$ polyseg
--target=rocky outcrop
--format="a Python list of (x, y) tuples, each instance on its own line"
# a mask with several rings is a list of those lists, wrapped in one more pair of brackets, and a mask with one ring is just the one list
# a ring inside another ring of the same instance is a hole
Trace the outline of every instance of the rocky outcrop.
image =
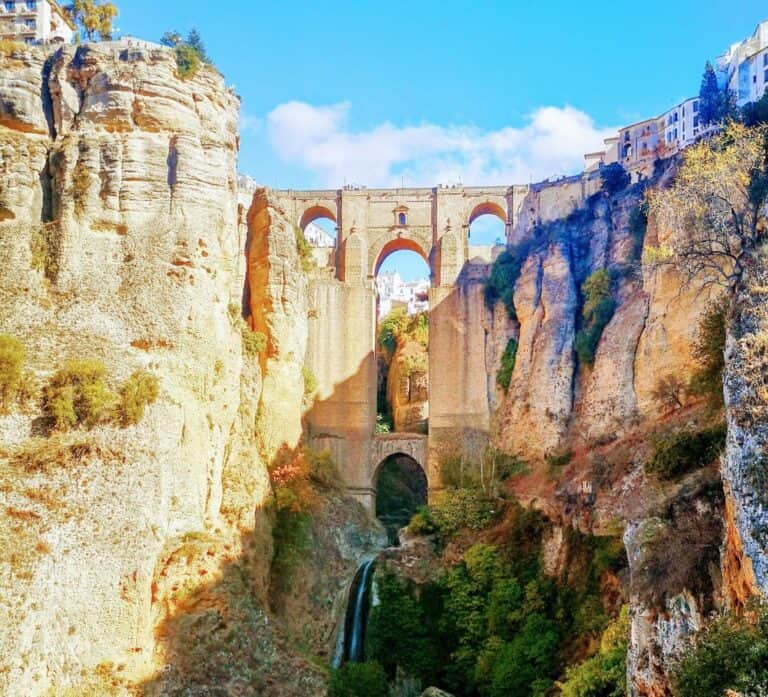
[(428, 417), (428, 351), (416, 341), (408, 340), (397, 347), (390, 363), (387, 375), (387, 401), (390, 407), (395, 432), (405, 432), (426, 433)]
[[(269, 607), (273, 545), (269, 459), (280, 447), (294, 448), (299, 440), (305, 389), (302, 367), (306, 350), (307, 288), (291, 225), (277, 226), (282, 214), (236, 191), (238, 99), (214, 69), (205, 67), (188, 81), (178, 79), (173, 51), (114, 43), (60, 48), (49, 54), (34, 49), (0, 59), (0, 332), (22, 340), (35, 393), (67, 359), (84, 358), (103, 361), (115, 388), (137, 368), (157, 375), (161, 393), (139, 424), (125, 428), (107, 423), (61, 436), (48, 435), (37, 401), (0, 416), (0, 533), (6, 554), (0, 562), (0, 619), (7, 630), (0, 641), (0, 693), (33, 695), (70, 689), (78, 694), (128, 693), (141, 687), (148, 695), (214, 687), (228, 694), (321, 694), (325, 679), (286, 637), (285, 623), (299, 622), (288, 610), (277, 624)], [(344, 587), (363, 555), (380, 542), (365, 513), (336, 492), (324, 554), (336, 562), (315, 619), (322, 641), (332, 633)], [(256, 356), (243, 350), (244, 317), (267, 338), (267, 348)], [(226, 651), (229, 661), (210, 660)], [(313, 572), (298, 572), (309, 584)]]
[(768, 393), (766, 389), (766, 358), (768, 319), (765, 308), (766, 291), (768, 280), (764, 252), (759, 252), (748, 268), (742, 292), (735, 300), (726, 347), (725, 394), (728, 433), (726, 451), (722, 470), (729, 506), (729, 553), (732, 563), (728, 568), (734, 572), (733, 600), (740, 602), (745, 590), (756, 588), (764, 595), (768, 594), (768, 514), (766, 453), (768, 449)]
[[(187, 84), (177, 80), (171, 51), (85, 45), (61, 48), (49, 55), (35, 51), (4, 59), (0, 69), (0, 163), (4, 220), (0, 225), (0, 331), (18, 337), (26, 347), (29, 368), (38, 384), (70, 358), (102, 360), (117, 383), (140, 367), (159, 376), (160, 398), (139, 425), (124, 429), (102, 426), (64, 441), (60, 448), (85, 448), (89, 455), (68, 468), (44, 457), (51, 444), (30, 438), (39, 432), (37, 409), (4, 417), (3, 529), (19, 529), (24, 520), (38, 520), (33, 539), (39, 551), (2, 564), (2, 622), (10, 630), (3, 635), (2, 692), (34, 695), (62, 686), (104, 661), (124, 664), (124, 675), (140, 676), (152, 668), (154, 620), (168, 603), (152, 580), (189, 533), (223, 529), (223, 472), (244, 454), (229, 444), (240, 410), (243, 363), (239, 326), (230, 319), (231, 287), (239, 250), (234, 236), (238, 101), (213, 70), (204, 70)], [(265, 476), (251, 483), (250, 509), (270, 494)], [(258, 389), (262, 377), (252, 369), (251, 384)], [(30, 464), (20, 467), (21, 452)]]
[(511, 383), (502, 410), (501, 444), (522, 457), (542, 457), (557, 450), (561, 445), (567, 432), (573, 401), (572, 384), (575, 367), (573, 347), (577, 300), (575, 283), (567, 254), (561, 247), (555, 245), (546, 256), (534, 256), (528, 259), (516, 286), (514, 301), (520, 328), (517, 356)]

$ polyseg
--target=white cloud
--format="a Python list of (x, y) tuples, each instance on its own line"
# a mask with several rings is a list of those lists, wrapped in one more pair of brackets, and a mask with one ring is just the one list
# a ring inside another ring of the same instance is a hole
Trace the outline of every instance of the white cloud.
[(543, 107), (534, 112), (523, 127), (486, 131), (470, 126), (442, 126), (430, 124), (408, 127), (399, 127), (387, 122), (366, 131), (352, 131), (348, 125), (351, 106), (349, 102), (320, 106), (294, 101), (278, 105), (266, 118), (267, 135), (271, 144), (284, 162), (302, 167), (310, 172), (320, 186), (340, 187), (344, 182), (370, 186), (397, 186), (403, 176), (407, 186), (427, 186), (460, 181), (466, 184), (523, 184), (555, 175), (577, 172), (583, 168), (583, 154), (602, 148), (604, 138), (616, 133), (616, 128), (599, 129), (587, 114), (571, 107)]
[(259, 133), (263, 127), (263, 119), (251, 115), (243, 111), (241, 111), (239, 119), (239, 129), (241, 133)]

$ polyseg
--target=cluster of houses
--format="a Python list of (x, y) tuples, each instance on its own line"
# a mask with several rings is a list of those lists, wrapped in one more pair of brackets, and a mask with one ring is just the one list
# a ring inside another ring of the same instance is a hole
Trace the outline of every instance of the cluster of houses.
[[(630, 173), (634, 181), (648, 177), (652, 173), (655, 160), (673, 155), (694, 142), (702, 134), (705, 127), (700, 121), (700, 107), (698, 97), (692, 97), (676, 105), (660, 116), (632, 124), (620, 129), (617, 136), (606, 139), (604, 150), (585, 154), (585, 168), (588, 173), (604, 165), (619, 163)], [(714, 66), (721, 86), (732, 94), (737, 106), (742, 107), (748, 103), (760, 100), (765, 93), (768, 82), (768, 20), (760, 23), (752, 36), (731, 46), (724, 54), (717, 58)]]
[(414, 315), (420, 312), (428, 311), (428, 295), (430, 283), (428, 279), (424, 278), (413, 281), (404, 281), (396, 271), (394, 272), (384, 272), (379, 274), (376, 279), (376, 285), (378, 301), (378, 313), (380, 320), (393, 310), (399, 308), (405, 309), (408, 314)]
[(72, 43), (76, 32), (76, 27), (68, 15), (55, 0), (0, 0), (0, 39), (11, 39), (32, 45), (50, 43)]

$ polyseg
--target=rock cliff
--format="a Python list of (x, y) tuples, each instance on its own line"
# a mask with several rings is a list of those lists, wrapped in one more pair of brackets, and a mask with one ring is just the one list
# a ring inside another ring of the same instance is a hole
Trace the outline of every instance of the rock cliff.
[[(318, 694), (325, 680), (289, 640), (291, 615), (276, 623), (269, 604), (273, 544), (269, 460), (280, 447), (295, 448), (301, 435), (304, 386), (301, 368), (306, 347), (306, 286), (292, 230), (267, 236), (261, 217), (271, 214), (236, 188), (238, 99), (215, 70), (206, 66), (189, 80), (178, 79), (173, 51), (114, 42), (44, 51), (24, 50), (0, 58), (0, 331), (22, 340), (35, 396), (52, 373), (73, 357), (102, 361), (116, 386), (139, 367), (159, 377), (159, 398), (137, 425), (122, 428), (107, 424), (61, 436), (47, 433), (37, 401), (0, 416), (0, 533), (6, 554), (0, 562), (0, 619), (7, 630), (0, 641), (0, 693), (31, 695), (65, 692), (108, 694), (144, 689), (148, 695), (214, 684), (234, 694), (259, 694), (270, 685), (281, 686), (275, 694)], [(356, 506), (334, 494), (324, 506), (350, 534), (326, 542), (327, 556), (337, 555), (324, 614), (314, 622), (324, 640), (333, 630), (345, 583), (381, 533)], [(244, 350), (245, 316), (268, 340), (265, 350)], [(206, 637), (207, 655), (192, 650), (193, 637)], [(211, 661), (217, 651), (228, 652), (229, 661)]]

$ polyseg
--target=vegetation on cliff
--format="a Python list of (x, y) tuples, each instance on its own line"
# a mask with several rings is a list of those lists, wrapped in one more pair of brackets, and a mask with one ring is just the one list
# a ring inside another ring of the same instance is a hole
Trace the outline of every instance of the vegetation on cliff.
[(612, 317), (615, 310), (616, 304), (611, 291), (611, 279), (607, 269), (598, 269), (587, 278), (582, 286), (582, 292), (584, 300), (582, 311), (583, 326), (576, 335), (574, 347), (581, 363), (589, 366), (593, 365), (598, 344), (604, 329)]
[[(542, 561), (542, 542), (549, 523), (538, 513), (508, 502), (502, 522), (495, 526), (494, 542), (476, 542), (465, 551), (458, 562), (446, 562), (442, 573), (419, 585), (399, 577), (394, 570), (386, 568), (376, 576), (379, 604), (371, 610), (367, 643), (367, 658), (381, 664), (392, 680), (399, 671), (425, 684), (437, 685), (456, 694), (471, 696), (546, 695), (566, 666), (594, 653), (597, 657), (576, 675), (567, 677), (573, 686), (572, 695), (622, 694), (625, 676), (615, 665), (623, 663), (626, 646), (626, 620), (610, 634), (601, 653), (599, 639), (619, 608), (605, 606), (600, 598), (601, 581), (621, 569), (624, 563), (621, 542), (610, 538), (591, 538), (568, 530), (569, 568), (553, 573), (545, 571)], [(459, 530), (451, 530), (444, 543)]]
[(764, 605), (753, 609), (745, 618), (732, 613), (722, 615), (709, 624), (696, 638), (690, 651), (686, 653), (672, 670), (675, 697), (720, 697), (730, 690), (746, 695), (760, 695), (768, 693), (768, 608)]
[(183, 80), (189, 79), (195, 76), (202, 66), (211, 63), (204, 46), (202, 38), (197, 28), (192, 28), (184, 38), (178, 31), (165, 32), (160, 41), (163, 45), (173, 48), (176, 59), (179, 78)]

